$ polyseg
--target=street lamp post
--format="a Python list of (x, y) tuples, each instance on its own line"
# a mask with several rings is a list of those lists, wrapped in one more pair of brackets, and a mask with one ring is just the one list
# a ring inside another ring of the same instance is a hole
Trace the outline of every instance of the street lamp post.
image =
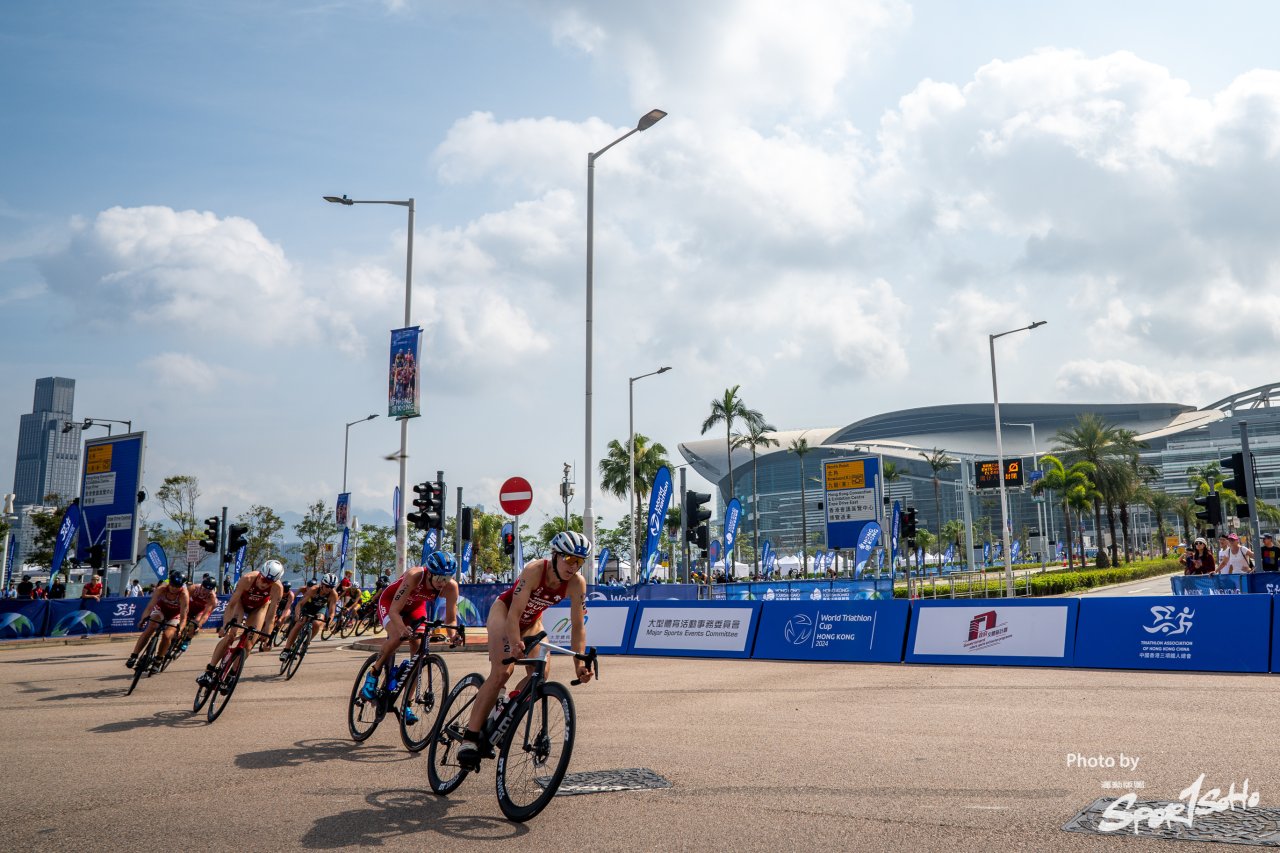
[(110, 424), (125, 424), (127, 432), (132, 432), (132, 425), (131, 420), (118, 420), (98, 418), (88, 418), (86, 417), (82, 423), (69, 422), (63, 425), (62, 432), (65, 434), (77, 428), (83, 431), (95, 426), (106, 426), (109, 436), (113, 433)]
[(1027, 326), (999, 333), (989, 334), (989, 342), (993, 390), (994, 417), (998, 463), (998, 473), (1001, 503), (1001, 513), (1003, 556), (1005, 567), (1007, 597), (1014, 597), (1014, 585), (1012, 563), (1010, 558), (1011, 542), (1008, 514), (1008, 498), (1004, 475), (1004, 461), (1002, 445), (1001, 427), (994, 343), (996, 339), (1016, 332), (1032, 330), (1046, 324), (1047, 321), (1035, 321)]
[(637, 564), (637, 531), (635, 524), (637, 508), (635, 504), (635, 453), (634, 442), (635, 438), (634, 421), (634, 386), (635, 382), (646, 377), (661, 374), (671, 370), (671, 366), (664, 366), (657, 370), (634, 377), (629, 377), (629, 469), (628, 488), (629, 510), (632, 514), (631, 535), (631, 556), (633, 580), (637, 580), (640, 576)]
[[(405, 519), (407, 472), (407, 417), (400, 417), (399, 482), (399, 500), (395, 519), (396, 563), (397, 572), (401, 574), (405, 571), (407, 544)], [(408, 208), (408, 223), (404, 313), (404, 327), (409, 327), (411, 320), (411, 302), (415, 201), (412, 197), (406, 200), (353, 200), (344, 195), (340, 197), (325, 196), (324, 201), (350, 206), (356, 204), (384, 204)]]
[(608, 150), (635, 133), (647, 130), (668, 114), (660, 109), (654, 109), (642, 116), (636, 126), (601, 149), (587, 155), (588, 190), (587, 194), (586, 273), (585, 375), (585, 470), (583, 531), (592, 541), (592, 553), (587, 556), (593, 581), (595, 570), (593, 558), (595, 534), (592, 499), (593, 465), (592, 441), (593, 287), (594, 208), (594, 177), (595, 161)]
[[(1042, 495), (1041, 502), (1036, 504), (1037, 512), (1037, 522), (1040, 530), (1043, 549), (1041, 553), (1042, 559), (1042, 568), (1047, 568), (1048, 530), (1051, 522), (1046, 522), (1046, 509), (1051, 506), (1046, 496)], [(1030, 429), (1033, 452), (1033, 471), (1038, 471), (1039, 454), (1035, 434), (1035, 423), (1010, 423), (1003, 424), (1008, 426), (1026, 427)]]
[(346, 494), (347, 488), (347, 470), (348, 458), (349, 436), (349, 430), (352, 425), (369, 421), (374, 419), (379, 416), (375, 413), (363, 418), (345, 424), (343, 478), (342, 492)]

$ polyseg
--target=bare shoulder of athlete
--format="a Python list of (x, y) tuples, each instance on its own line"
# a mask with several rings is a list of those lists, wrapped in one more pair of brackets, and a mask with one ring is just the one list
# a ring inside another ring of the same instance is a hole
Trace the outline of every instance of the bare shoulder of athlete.
[(568, 586), (568, 590), (570, 597), (576, 599), (585, 598), (587, 590), (587, 583), (585, 578), (580, 573), (576, 573), (569, 579)]

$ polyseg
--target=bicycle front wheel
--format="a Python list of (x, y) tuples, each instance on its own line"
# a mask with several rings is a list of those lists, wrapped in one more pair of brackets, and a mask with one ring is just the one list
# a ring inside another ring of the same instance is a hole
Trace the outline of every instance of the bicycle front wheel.
[(346, 639), (350, 637), (354, 631), (354, 613), (345, 611), (338, 627), (338, 634), (342, 639)]
[(411, 752), (419, 752), (426, 746), (440, 709), (448, 692), (448, 671), (444, 660), (437, 654), (423, 654), (409, 674), (401, 693), (400, 731), (403, 743)]
[(284, 664), (283, 670), (286, 680), (290, 680), (297, 671), (309, 647), (312, 636), (312, 627), (308, 625), (300, 631), (295, 640), (288, 659)]
[(233, 653), (229, 661), (219, 670), (217, 683), (210, 696), (208, 711), (208, 722), (213, 723), (225, 709), (238, 683), (247, 655), (245, 648), (237, 648)]
[(525, 715), (509, 730), (500, 746), (496, 772), (496, 789), (500, 808), (506, 817), (515, 822), (524, 822), (539, 814), (554, 796), (567, 770), (573, 747), (575, 720), (572, 699), (567, 689), (554, 681), (545, 684)]
[(332, 618), (327, 620), (325, 625), (321, 632), (321, 639), (328, 641), (336, 632), (336, 624), (341, 618), (340, 614)]
[(456, 789), (468, 773), (456, 760), (456, 754), (461, 744), (474, 701), (485, 679), (478, 673), (471, 673), (461, 679), (448, 694), (442, 705), (437, 722), (428, 737), (428, 778), (432, 791), (439, 795), (445, 795)]
[(348, 712), (349, 732), (353, 740), (360, 742), (365, 740), (373, 733), (385, 714), (384, 700), (381, 695), (387, 687), (389, 666), (385, 667), (380, 675), (378, 695), (373, 699), (367, 699), (362, 695), (362, 691), (366, 675), (378, 658), (378, 654), (374, 653), (368, 657), (358, 672), (352, 689)]

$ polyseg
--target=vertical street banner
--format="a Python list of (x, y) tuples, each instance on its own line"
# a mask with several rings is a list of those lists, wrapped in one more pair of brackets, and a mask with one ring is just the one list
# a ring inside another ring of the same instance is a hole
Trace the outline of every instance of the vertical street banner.
[(408, 418), (421, 416), (418, 377), (420, 355), (421, 327), (414, 326), (391, 331), (389, 378), (389, 416), (395, 418)]
[(766, 539), (761, 547), (760, 563), (762, 571), (766, 576), (770, 573), (772, 564), (771, 559), (773, 556), (773, 550), (771, 541)]
[(741, 518), (741, 504), (737, 498), (733, 498), (726, 507), (724, 526), (724, 556), (726, 577), (733, 577), (733, 570), (734, 566), (732, 561), (736, 559), (736, 549), (737, 533)]
[(51, 578), (59, 572), (72, 540), (81, 526), (81, 517), (80, 508), (77, 503), (72, 503), (66, 509), (56, 537), (50, 572)]
[(610, 550), (607, 546), (603, 546), (600, 550), (596, 573), (597, 577), (601, 576), (608, 561), (610, 554)]
[(1015, 540), (1011, 546), (1011, 552), (1010, 565), (1016, 565), (1019, 559), (1021, 550), (1021, 544), (1020, 540)]
[(247, 547), (242, 545), (236, 552), (234, 563), (234, 581), (238, 583), (242, 574)]
[(418, 565), (425, 565), (428, 556), (437, 549), (438, 534), (436, 530), (432, 529), (427, 532), (423, 541), (421, 556)]
[(344, 526), (342, 536), (339, 561), (338, 574), (341, 575), (345, 569), (349, 544), (350, 527)]
[(13, 566), (17, 549), (15, 541), (10, 541), (4, 573), (3, 577), (0, 584), (0, 589), (7, 589), (9, 582), (13, 577)]
[(647, 519), (647, 529), (644, 556), (644, 572), (640, 580), (648, 581), (654, 570), (658, 556), (657, 552), (672, 493), (672, 482), (671, 471), (667, 466), (663, 466), (656, 473), (651, 490)]
[(156, 576), (158, 581), (162, 581), (167, 577), (168, 569), (168, 564), (167, 555), (160, 543), (152, 542), (146, 546), (145, 552), (145, 556), (150, 567)]
[(865, 568), (866, 563), (879, 540), (881, 533), (881, 529), (878, 523), (871, 523), (864, 528), (855, 551), (855, 576), (860, 575)]
[(335, 506), (335, 519), (338, 526), (343, 527), (347, 527), (349, 522), (350, 493), (339, 493)]
[(984, 544), (983, 549), (983, 560), (984, 566), (989, 566), (991, 563), (991, 545), (989, 542)]
[(713, 540), (709, 543), (708, 552), (708, 557), (710, 565), (713, 566), (720, 559), (721, 547), (719, 540)]
[(462, 553), (460, 569), (460, 575), (465, 577), (469, 574), (473, 551), (472, 541), (468, 540), (464, 545)]
[(954, 559), (954, 543), (949, 545), (943, 556), (943, 564), (948, 565), (952, 564)]
[(891, 572), (896, 566), (896, 560), (900, 535), (901, 511), (901, 502), (894, 500), (892, 507), (891, 533), (890, 540), (890, 560)]
[(145, 432), (133, 433), (89, 439), (84, 442), (84, 464), (81, 482), (80, 521), (80, 535), (77, 539), (76, 556), (81, 563), (88, 563), (90, 546), (97, 544), (105, 545), (107, 563), (134, 565), (137, 557), (138, 494), (142, 486)]

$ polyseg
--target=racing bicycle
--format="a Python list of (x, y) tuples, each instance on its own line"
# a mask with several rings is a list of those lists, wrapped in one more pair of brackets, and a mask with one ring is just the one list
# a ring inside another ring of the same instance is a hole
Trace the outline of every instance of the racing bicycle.
[(441, 620), (427, 621), (423, 619), (411, 621), (412, 638), (421, 642), (419, 650), (397, 665), (394, 652), (382, 669), (374, 699), (365, 699), (363, 690), (366, 674), (378, 658), (378, 653), (371, 654), (358, 671), (352, 691), (348, 712), (349, 732), (354, 741), (361, 742), (371, 736), (388, 711), (398, 716), (402, 742), (410, 751), (417, 752), (425, 747), (435, 724), (437, 714), (449, 689), (448, 668), (442, 656), (429, 651), (429, 642), (444, 642), (445, 636), (426, 638), (427, 633), (436, 628), (455, 629), (459, 641), (465, 643), (465, 624), (447, 625)]
[[(512, 821), (525, 822), (540, 813), (555, 795), (565, 775), (571, 757), (575, 732), (574, 706), (569, 691), (559, 683), (545, 680), (546, 656), (527, 657), (538, 644), (586, 663), (598, 675), (598, 658), (594, 646), (583, 655), (545, 641), (545, 631), (526, 639), (523, 659), (509, 658), (502, 663), (531, 667), (530, 676), (504, 706), (497, 706), (487, 719), (480, 735), (480, 758), (497, 758), (495, 783), (498, 801), (503, 814)], [(485, 677), (473, 672), (461, 679), (445, 699), (436, 729), (431, 733), (428, 749), (428, 776), (432, 790), (443, 797), (456, 789), (469, 773), (480, 768), (461, 765), (457, 758), (472, 707)]]
[(234, 644), (229, 643), (220, 662), (214, 672), (214, 683), (208, 686), (200, 685), (197, 690), (192, 713), (198, 713), (207, 701), (208, 705), (207, 718), (209, 723), (214, 722), (226, 707), (237, 685), (250, 648), (254, 644), (253, 635), (268, 637), (267, 633), (249, 627), (241, 623), (234, 622), (227, 626), (228, 630), (238, 628), (243, 629)]
[[(288, 651), (287, 656), (280, 666), (280, 674), (285, 676), (286, 680), (291, 680), (296, 673), (308, 649), (314, 634), (314, 624), (318, 616), (310, 615), (305, 617), (306, 623), (299, 631)], [(287, 635), (283, 635), (279, 642), (282, 643)]]
[(159, 645), (167, 626), (163, 622), (159, 622), (153, 631), (143, 651), (138, 657), (134, 667), (132, 681), (125, 695), (130, 695), (134, 690), (144, 674), (151, 676), (152, 663), (158, 663), (161, 671), (167, 666), (168, 656), (178, 644), (178, 638), (175, 636), (164, 659), (159, 656)]

